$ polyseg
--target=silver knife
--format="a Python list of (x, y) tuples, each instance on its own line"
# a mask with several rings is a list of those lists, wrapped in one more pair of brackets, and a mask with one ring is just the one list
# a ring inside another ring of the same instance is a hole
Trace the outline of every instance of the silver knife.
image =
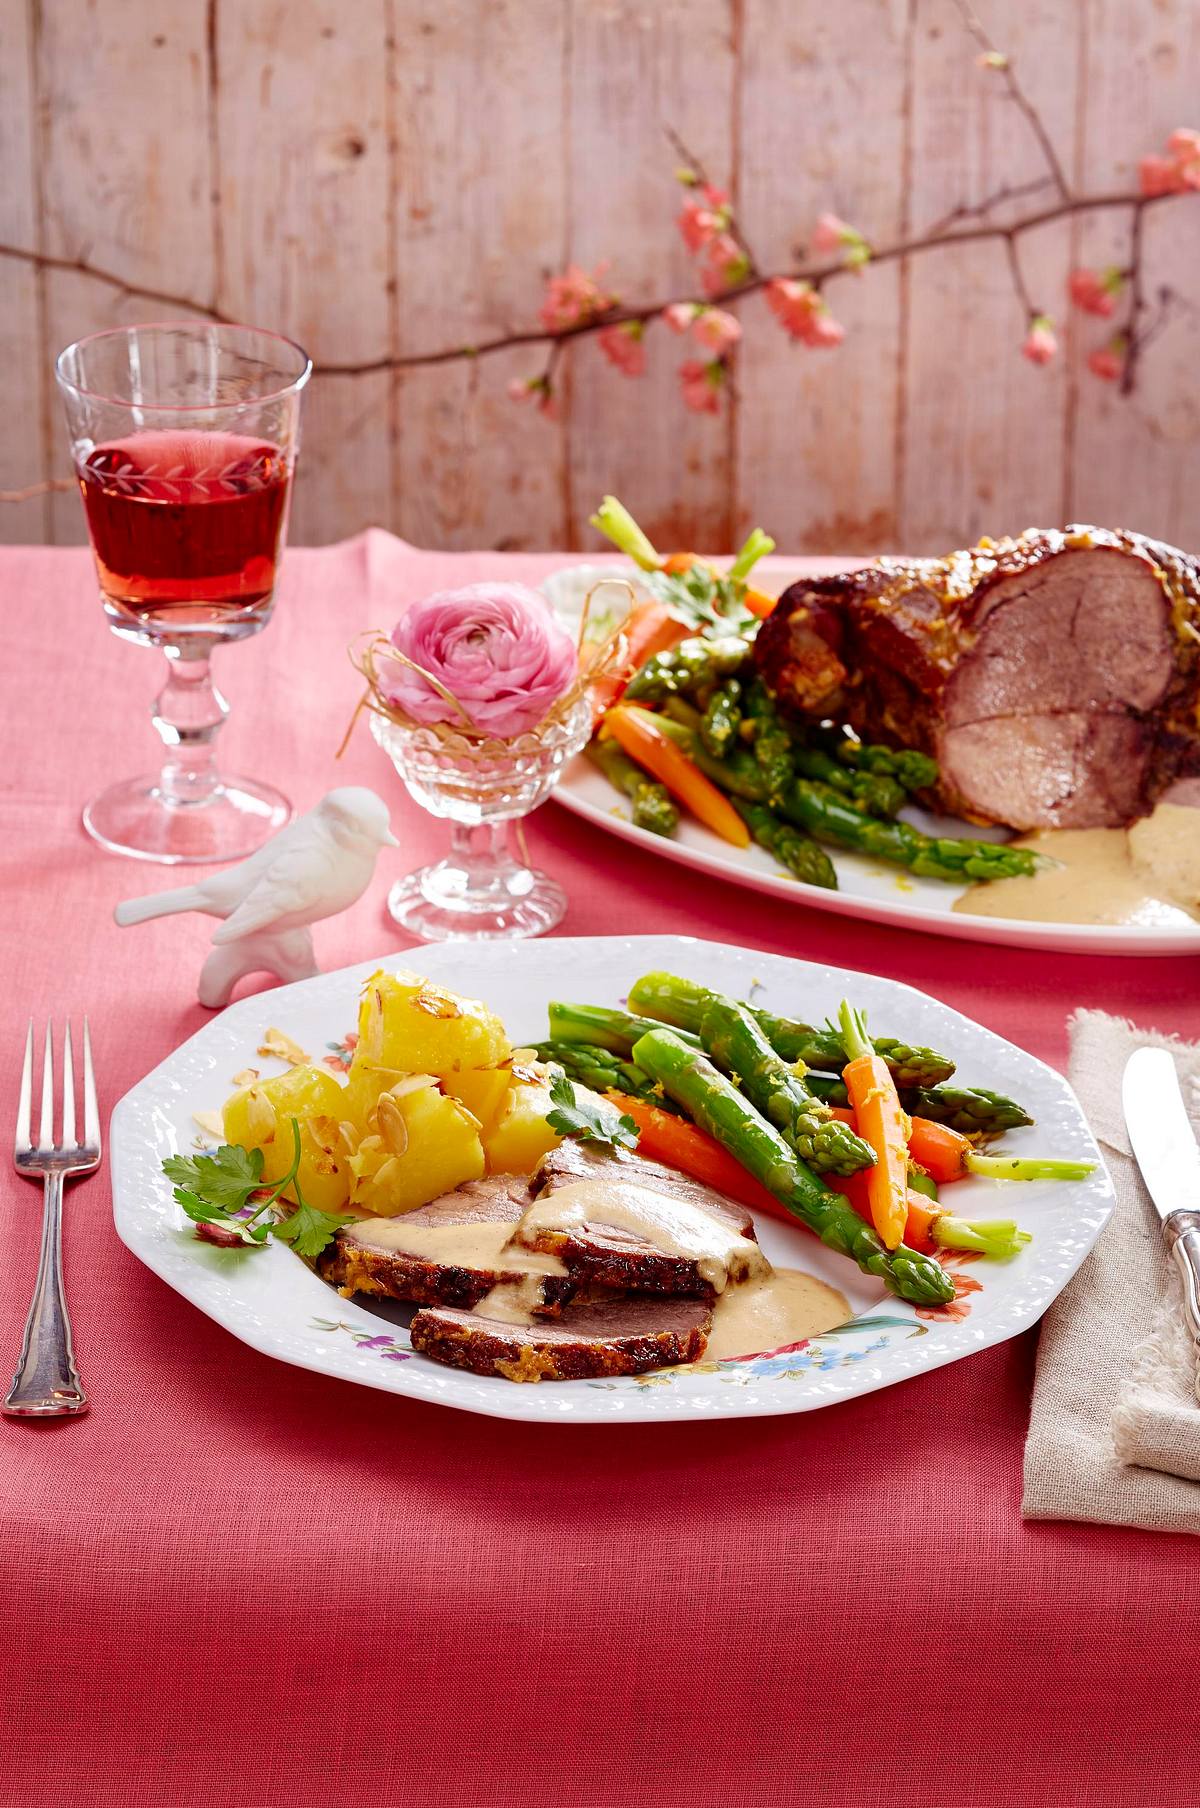
[[(1122, 1093), (1124, 1114), (1130, 1140), (1145, 1186), (1160, 1216), (1167, 1248), (1172, 1252), (1182, 1277), (1185, 1306), (1198, 1358), (1200, 1354), (1200, 1149), (1186, 1113), (1173, 1057), (1164, 1049), (1140, 1048), (1129, 1058), (1124, 1072)], [(1200, 1372), (1195, 1387), (1200, 1396)]]

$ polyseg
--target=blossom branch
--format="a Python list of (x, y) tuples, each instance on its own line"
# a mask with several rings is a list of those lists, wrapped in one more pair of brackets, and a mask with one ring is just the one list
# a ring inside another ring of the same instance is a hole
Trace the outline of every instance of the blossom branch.
[(981, 63), (1002, 76), (1009, 96), (1026, 120), (1040, 148), (1052, 181), (1064, 201), (1070, 197), (1071, 190), (1056, 150), (1038, 110), (1026, 95), (1017, 78), (1011, 58), (994, 43), (967, 0), (955, 0), (956, 7), (967, 30), (982, 49)]
[[(673, 127), (666, 125), (663, 129), (667, 139), (682, 164), (682, 168), (678, 173), (680, 180), (689, 175), (705, 190), (712, 192), (715, 187), (705, 169)], [(727, 229), (729, 234), (741, 251), (745, 259), (749, 275), (757, 276), (761, 270), (736, 216), (730, 212)]]

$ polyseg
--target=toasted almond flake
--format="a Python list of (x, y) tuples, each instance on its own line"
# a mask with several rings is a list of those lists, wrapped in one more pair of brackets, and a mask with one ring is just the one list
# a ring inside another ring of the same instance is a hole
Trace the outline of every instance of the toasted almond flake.
[(351, 1122), (343, 1120), (338, 1125), (340, 1139), (346, 1153), (352, 1155), (357, 1152), (361, 1134), (356, 1125)]
[(377, 1116), (379, 1133), (385, 1148), (394, 1156), (401, 1156), (406, 1153), (409, 1141), (407, 1125), (398, 1105), (390, 1094), (384, 1092), (378, 1101)]
[(256, 1052), (261, 1056), (282, 1060), (291, 1066), (307, 1065), (311, 1059), (295, 1040), (277, 1028), (269, 1028)]
[(464, 1013), (459, 1002), (448, 994), (425, 985), (411, 1000), (413, 1007), (436, 1018), (449, 1020), (462, 1017)]
[(214, 1110), (203, 1110), (192, 1113), (193, 1120), (204, 1133), (206, 1137), (218, 1140), (224, 1140), (224, 1128), (222, 1114)]
[(393, 1099), (398, 1100), (413, 1092), (437, 1085), (436, 1077), (429, 1074), (421, 1073), (400, 1076), (396, 1082), (385, 1089)]
[(261, 1146), (273, 1140), (277, 1122), (276, 1110), (271, 1100), (257, 1087), (251, 1087), (246, 1094), (247, 1132), (252, 1146)]
[(242, 1089), (252, 1084), (260, 1077), (259, 1070), (248, 1067), (243, 1069), (233, 1077), (232, 1083), (235, 1088)]
[(514, 1079), (528, 1084), (540, 1084), (545, 1070), (533, 1063), (519, 1063), (514, 1060), (511, 1068), (511, 1072)]

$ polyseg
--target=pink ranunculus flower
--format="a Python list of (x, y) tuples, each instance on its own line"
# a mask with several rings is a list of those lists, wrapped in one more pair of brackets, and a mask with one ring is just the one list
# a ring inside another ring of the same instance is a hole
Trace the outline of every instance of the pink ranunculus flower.
[[(505, 740), (534, 729), (575, 682), (578, 666), (576, 644), (541, 594), (517, 583), (477, 583), (426, 597), (405, 610), (392, 633), (392, 644), (408, 659), (439, 680), (456, 699), (478, 731)], [(379, 660), (379, 686), (391, 703), (420, 723), (458, 723), (458, 712), (417, 671), (385, 658)]]
[(705, 363), (698, 360), (688, 360), (679, 367), (679, 377), (685, 406), (691, 411), (715, 414), (719, 412), (719, 388), (725, 372), (719, 362)]
[(1111, 317), (1116, 307), (1116, 297), (1122, 282), (1120, 272), (1112, 270), (1102, 273), (1086, 268), (1077, 268), (1070, 273), (1068, 287), (1070, 298), (1082, 311), (1101, 317)]
[(1088, 368), (1093, 375), (1103, 381), (1112, 382), (1118, 381), (1122, 377), (1124, 366), (1124, 341), (1119, 337), (1103, 347), (1098, 347), (1089, 354), (1087, 361)]
[(724, 357), (742, 337), (741, 325), (734, 315), (724, 310), (709, 307), (699, 311), (693, 325), (693, 337), (707, 350), (717, 357)]
[(1031, 321), (1026, 337), (1021, 346), (1022, 355), (1031, 362), (1038, 365), (1048, 364), (1057, 355), (1058, 343), (1051, 320), (1046, 315), (1035, 315)]
[(639, 319), (614, 325), (604, 329), (597, 335), (600, 349), (613, 365), (628, 377), (641, 377), (646, 371), (646, 354), (643, 324)]
[(668, 305), (663, 312), (663, 318), (667, 326), (679, 335), (686, 332), (699, 312), (698, 304), (687, 302), (676, 302)]
[(607, 266), (601, 263), (591, 275), (576, 264), (570, 264), (564, 272), (547, 280), (545, 297), (538, 317), (547, 332), (557, 332), (586, 322), (616, 305), (616, 297), (603, 289), (600, 280)]

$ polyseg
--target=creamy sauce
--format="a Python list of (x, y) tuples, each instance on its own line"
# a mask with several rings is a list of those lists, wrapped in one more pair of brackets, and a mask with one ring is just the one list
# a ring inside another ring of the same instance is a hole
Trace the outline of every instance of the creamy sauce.
[(1200, 811), (1163, 803), (1148, 818), (1129, 829), (1051, 830), (1021, 838), (1016, 844), (1046, 854), (1061, 863), (1031, 876), (984, 882), (972, 886), (951, 906), (955, 912), (991, 917), (1053, 922), (1169, 928), (1196, 922), (1200, 903)]
[(729, 1288), (718, 1298), (704, 1361), (756, 1354), (796, 1343), (846, 1322), (852, 1315), (848, 1301), (839, 1291), (813, 1276), (797, 1270), (779, 1269)]
[(476, 1270), (534, 1276), (565, 1275), (565, 1267), (556, 1255), (510, 1246), (514, 1223), (483, 1220), (440, 1223), (422, 1222), (410, 1223), (402, 1216), (365, 1220), (346, 1228), (345, 1240), (373, 1249), (406, 1254), (422, 1260)]
[(701, 1208), (631, 1182), (586, 1180), (568, 1184), (530, 1206), (521, 1220), (519, 1235), (533, 1239), (542, 1231), (571, 1233), (589, 1225), (596, 1229), (609, 1227), (638, 1237), (664, 1253), (694, 1261), (701, 1278), (720, 1294), (732, 1280), (769, 1273), (769, 1265), (757, 1244)]

